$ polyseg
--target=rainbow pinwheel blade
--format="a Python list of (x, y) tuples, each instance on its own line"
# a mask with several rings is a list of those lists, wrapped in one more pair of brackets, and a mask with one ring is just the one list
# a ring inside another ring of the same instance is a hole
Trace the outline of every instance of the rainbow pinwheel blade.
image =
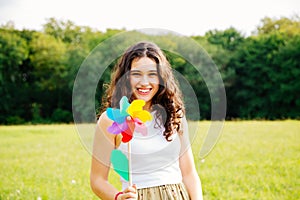
[(125, 143), (129, 142), (133, 137), (133, 135), (135, 128), (135, 124), (136, 124), (134, 120), (132, 118), (128, 118), (126, 119), (127, 129), (121, 132), (122, 136), (122, 142)]
[(142, 109), (145, 104), (145, 101), (143, 100), (134, 100), (130, 105), (127, 110), (128, 114), (133, 118), (137, 118), (143, 122), (145, 122), (151, 120), (152, 118), (151, 114), (147, 111)]
[(122, 132), (123, 131), (127, 130), (128, 128), (128, 127), (127, 123), (123, 122), (125, 123), (119, 124), (115, 122), (113, 122), (113, 124), (109, 127), (107, 128), (108, 132), (109, 132), (113, 134), (118, 134)]
[(115, 171), (124, 179), (127, 181), (129, 181), (129, 173), (128, 160), (126, 156), (119, 150), (116, 149), (112, 151), (111, 156), (111, 162)]
[(150, 121), (152, 119), (152, 115), (147, 111), (143, 110), (141, 111), (137, 111), (133, 113), (133, 117), (136, 118), (137, 118), (143, 122)]
[(125, 114), (121, 113), (120, 109), (107, 108), (106, 111), (108, 118), (120, 124), (126, 121), (125, 120), (125, 119), (128, 115), (129, 114)]
[(129, 106), (127, 110), (128, 114), (132, 116), (133, 118), (134, 112), (138, 111), (142, 111), (143, 109), (144, 104), (145, 106), (145, 101), (141, 100), (134, 100)]
[(127, 110), (130, 105), (128, 101), (128, 98), (125, 96), (123, 96), (120, 101), (120, 111), (122, 115), (124, 115), (128, 116)]
[(131, 142), (131, 140), (133, 137), (131, 133), (129, 135), (128, 132), (125, 132), (125, 131), (121, 133), (122, 135), (122, 140), (120, 140), (124, 143), (128, 143), (130, 140)]
[(134, 120), (135, 122), (135, 131), (140, 133), (144, 136), (148, 135), (146, 134), (148, 133), (147, 128), (144, 123), (143, 124), (140, 120), (136, 119)]

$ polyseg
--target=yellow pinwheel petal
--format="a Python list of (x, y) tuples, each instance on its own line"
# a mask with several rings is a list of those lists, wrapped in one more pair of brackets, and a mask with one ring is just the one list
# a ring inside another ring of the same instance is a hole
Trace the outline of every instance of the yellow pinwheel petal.
[(137, 111), (142, 111), (143, 109), (144, 104), (145, 106), (145, 101), (143, 100), (134, 100), (129, 106), (127, 110), (127, 113), (132, 116), (133, 116), (133, 113)]
[(131, 117), (136, 118), (137, 118), (143, 122), (145, 122), (151, 120), (152, 118), (151, 114), (147, 111), (142, 109), (145, 104), (145, 101), (143, 100), (134, 100), (129, 106), (127, 110), (127, 112)]
[(138, 111), (134, 112), (132, 117), (135, 118), (137, 118), (143, 122), (149, 121), (152, 120), (152, 116), (148, 111), (142, 110), (143, 111)]

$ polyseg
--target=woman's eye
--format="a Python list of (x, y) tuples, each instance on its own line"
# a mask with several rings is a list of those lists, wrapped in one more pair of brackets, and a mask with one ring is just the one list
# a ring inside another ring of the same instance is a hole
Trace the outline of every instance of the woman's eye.
[(133, 72), (135, 73), (131, 73), (132, 76), (140, 76), (140, 73), (139, 73)]
[(157, 73), (151, 73), (148, 75), (153, 76), (157, 76)]

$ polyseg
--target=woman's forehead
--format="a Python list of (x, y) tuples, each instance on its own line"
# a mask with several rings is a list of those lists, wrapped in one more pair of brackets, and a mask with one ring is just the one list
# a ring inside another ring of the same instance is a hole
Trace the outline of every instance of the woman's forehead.
[(135, 59), (133, 60), (131, 66), (131, 70), (150, 71), (148, 70), (157, 70), (157, 65), (155, 61), (147, 57), (141, 57), (143, 58)]

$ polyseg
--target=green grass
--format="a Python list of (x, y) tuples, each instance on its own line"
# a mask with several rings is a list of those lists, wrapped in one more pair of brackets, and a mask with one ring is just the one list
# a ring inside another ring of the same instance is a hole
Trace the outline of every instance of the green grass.
[[(216, 199), (254, 199), (270, 200), (277, 199), (284, 200), (299, 199), (300, 193), (300, 121), (251, 121), (225, 122), (219, 142), (211, 153), (204, 159), (199, 159), (200, 144), (211, 122), (200, 122), (199, 137), (193, 143), (196, 165), (199, 174), (201, 178), (205, 200)], [(89, 175), (91, 155), (82, 145), (74, 125), (33, 125), (31, 126), (0, 126), (0, 199), (28, 199), (32, 200), (43, 199), (97, 199), (92, 192), (89, 185)], [(112, 172), (110, 179), (119, 189), (120, 184), (116, 175)], [(190, 122), (190, 126), (195, 126), (195, 122)]]

